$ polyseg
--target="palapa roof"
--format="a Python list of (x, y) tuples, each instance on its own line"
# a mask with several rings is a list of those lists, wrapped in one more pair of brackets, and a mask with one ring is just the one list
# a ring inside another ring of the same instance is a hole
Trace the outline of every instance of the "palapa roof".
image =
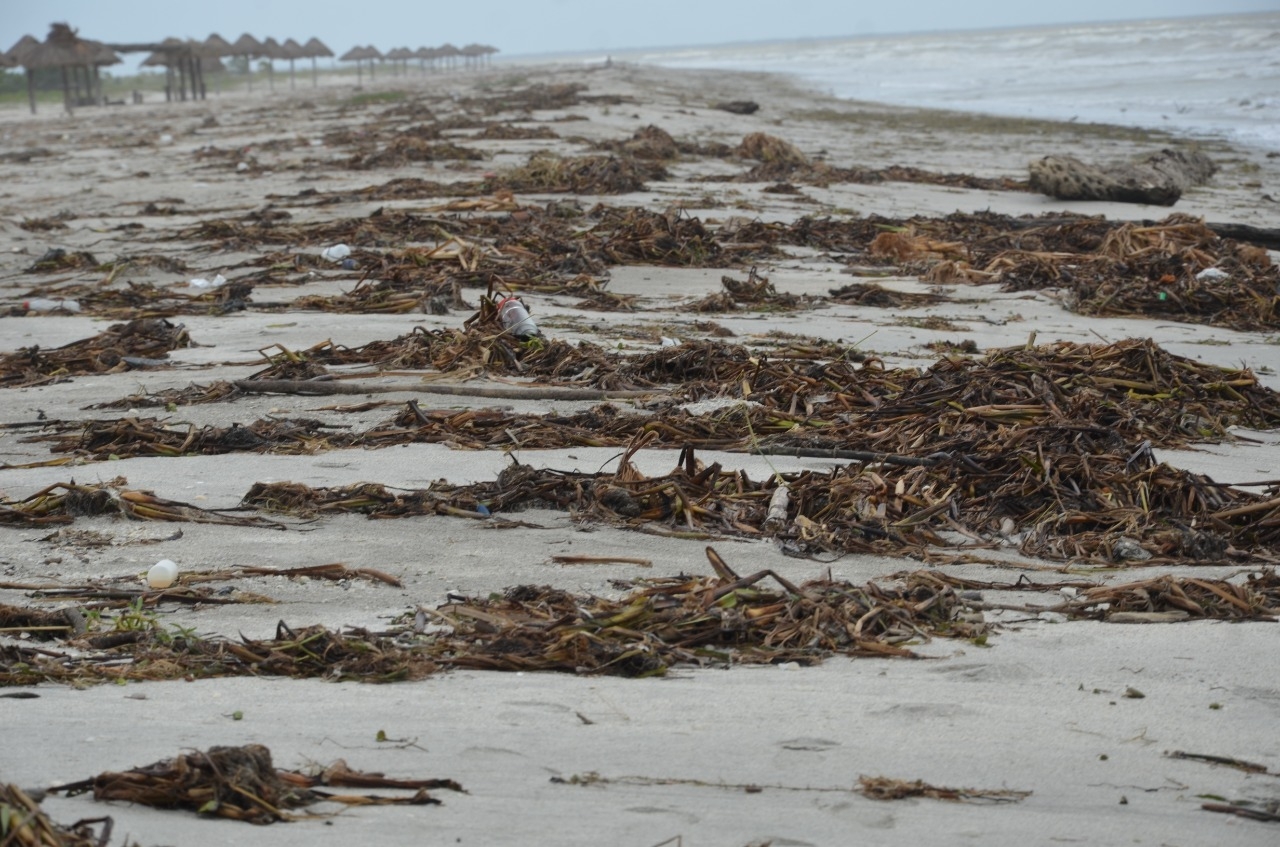
[(261, 43), (247, 33), (243, 33), (232, 45), (236, 55), (243, 55), (258, 56), (263, 55), (263, 48)]
[(394, 48), (385, 53), (382, 58), (392, 60), (401, 60), (415, 57), (413, 52), (406, 47)]
[(335, 54), (327, 46), (316, 37), (311, 37), (303, 46), (307, 57), (331, 57)]
[(103, 65), (119, 63), (121, 59), (102, 42), (79, 38), (71, 27), (64, 23), (56, 23), (51, 26), (49, 35), (44, 42), (31, 45), (18, 56), (19, 63), (28, 68), (39, 68), (62, 67), (74, 65)]
[(25, 35), (3, 54), (14, 65), (20, 65), (27, 52), (41, 43), (31, 35)]
[(261, 53), (258, 55), (271, 59), (286, 59), (290, 57), (285, 54), (281, 45), (272, 37), (264, 38), (260, 43)]
[(435, 48), (421, 46), (414, 53), (414, 57), (422, 59), (432, 59), (437, 58), (438, 54)]
[(381, 59), (385, 58), (384, 54), (375, 47), (371, 45), (369, 45), (364, 48), (366, 54), (363, 58), (374, 59)]
[(209, 37), (202, 43), (202, 55), (209, 56), (226, 56), (237, 55), (239, 51), (217, 33), (211, 33)]
[(294, 59), (306, 57), (308, 55), (305, 51), (302, 45), (292, 38), (287, 38), (281, 45), (282, 58)]
[[(139, 65), (149, 67), (162, 67), (176, 64), (176, 56), (186, 51), (172, 50), (158, 50), (148, 55)], [(169, 37), (160, 42), (162, 46), (177, 48), (186, 47), (187, 43), (175, 37)]]
[(345, 53), (338, 57), (338, 61), (360, 61), (367, 57), (364, 54), (365, 48), (357, 45), (352, 47)]

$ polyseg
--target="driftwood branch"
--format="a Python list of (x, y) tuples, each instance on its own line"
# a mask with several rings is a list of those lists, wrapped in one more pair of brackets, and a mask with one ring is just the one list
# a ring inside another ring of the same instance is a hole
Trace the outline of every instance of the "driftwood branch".
[(541, 400), (576, 400), (591, 401), (645, 397), (660, 392), (648, 391), (613, 391), (559, 387), (499, 385), (467, 385), (420, 382), (375, 385), (332, 381), (302, 380), (237, 380), (232, 383), (237, 389), (248, 393), (315, 395), (351, 395), (379, 393), (407, 392), (500, 399)]

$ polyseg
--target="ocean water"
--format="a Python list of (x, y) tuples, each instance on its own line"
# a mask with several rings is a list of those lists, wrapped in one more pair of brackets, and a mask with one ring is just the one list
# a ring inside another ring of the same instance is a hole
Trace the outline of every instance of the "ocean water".
[(1015, 29), (776, 42), (631, 52), (626, 59), (672, 67), (735, 69), (788, 74), (839, 97), (911, 106), (946, 108), (1002, 115), (1097, 122), (1165, 129), (1189, 136), (1222, 136), (1239, 143), (1280, 151), (1280, 14), (1272, 13)]

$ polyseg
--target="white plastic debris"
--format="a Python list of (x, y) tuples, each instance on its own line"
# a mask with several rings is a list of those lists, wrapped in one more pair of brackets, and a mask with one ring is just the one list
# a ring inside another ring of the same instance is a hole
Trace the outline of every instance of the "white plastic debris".
[(250, 165), (246, 161), (242, 161), (236, 164), (236, 171), (241, 173), (246, 172), (250, 169)]
[(766, 530), (775, 532), (784, 528), (787, 524), (787, 512), (789, 505), (789, 487), (785, 484), (779, 484), (771, 496), (763, 526)]
[(681, 343), (679, 339), (664, 336), (660, 336), (660, 342), (659, 346), (662, 348), (677, 347)]
[(323, 259), (335, 263), (339, 262), (351, 255), (351, 250), (349, 246), (343, 243), (339, 243), (326, 248), (320, 254)]
[(166, 133), (159, 136), (158, 143), (164, 145), (172, 144), (174, 140), (173, 135)]
[(189, 281), (189, 287), (196, 289), (213, 289), (221, 286), (226, 283), (226, 279), (220, 274), (217, 274), (212, 280), (201, 278), (194, 278)]
[(164, 589), (170, 587), (176, 580), (179, 571), (176, 563), (171, 560), (163, 559), (154, 564), (147, 572), (147, 585), (153, 589)]
[(47, 312), (56, 311), (79, 312), (81, 308), (78, 301), (66, 299), (38, 298), (33, 298), (23, 302), (24, 309), (33, 312)]
[(1201, 281), (1210, 280), (1219, 280), (1229, 278), (1230, 274), (1220, 268), (1215, 267), (1211, 267), (1203, 270), (1196, 275), (1196, 279)]

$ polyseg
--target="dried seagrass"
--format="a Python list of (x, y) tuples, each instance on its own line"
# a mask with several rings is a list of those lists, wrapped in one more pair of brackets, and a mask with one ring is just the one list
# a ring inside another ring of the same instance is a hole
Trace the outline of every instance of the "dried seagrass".
[(166, 359), (170, 351), (191, 345), (191, 340), (184, 327), (165, 320), (148, 318), (114, 325), (96, 336), (51, 349), (45, 349), (35, 346), (0, 355), (0, 387), (41, 385), (70, 376), (121, 371), (129, 368), (128, 359)]
[(247, 527), (285, 529), (283, 524), (258, 517), (229, 515), (158, 497), (149, 492), (124, 488), (127, 483), (122, 477), (107, 483), (87, 485), (72, 482), (53, 484), (21, 500), (0, 499), (0, 524), (31, 526), (71, 523), (78, 516), (118, 515), (137, 520), (184, 521)]
[[(350, 805), (437, 805), (441, 803), (426, 792), (430, 789), (464, 790), (455, 781), (443, 779), (417, 780), (396, 780), (350, 770), (343, 761), (334, 764), (318, 777), (275, 768), (269, 748), (253, 744), (240, 747), (214, 746), (205, 751), (195, 751), (122, 772), (105, 772), (84, 781), (57, 786), (51, 790), (73, 796), (91, 790), (96, 801), (119, 801), (166, 809), (179, 809), (256, 824), (264, 824), (302, 819), (293, 811), (327, 801)], [(314, 789), (318, 786), (372, 786), (415, 790), (411, 797), (335, 794)]]
[[(80, 820), (70, 826), (65, 826), (56, 822), (45, 813), (37, 801), (16, 785), (0, 782), (0, 819), (4, 822), (0, 829), (4, 847), (107, 847), (111, 839), (113, 820), (109, 817)], [(95, 834), (92, 825), (100, 825), (101, 829)]]
[(0, 653), (0, 685), (30, 684), (40, 681), (78, 682), (252, 675), (382, 682), (420, 678), (442, 669), (541, 670), (640, 677), (664, 673), (671, 667), (798, 661), (812, 664), (832, 655), (914, 657), (907, 645), (937, 637), (975, 638), (987, 633), (987, 627), (963, 616), (964, 602), (946, 585), (899, 588), (821, 579), (797, 585), (768, 570), (740, 577), (709, 547), (713, 577), (680, 576), (639, 581), (631, 592), (617, 600), (577, 595), (543, 586), (518, 585), (499, 597), (454, 600), (414, 617), (412, 630), (394, 638), (357, 631), (339, 634), (317, 626), (294, 630), (280, 623), (274, 639), (161, 639), (146, 633), (93, 655)]

